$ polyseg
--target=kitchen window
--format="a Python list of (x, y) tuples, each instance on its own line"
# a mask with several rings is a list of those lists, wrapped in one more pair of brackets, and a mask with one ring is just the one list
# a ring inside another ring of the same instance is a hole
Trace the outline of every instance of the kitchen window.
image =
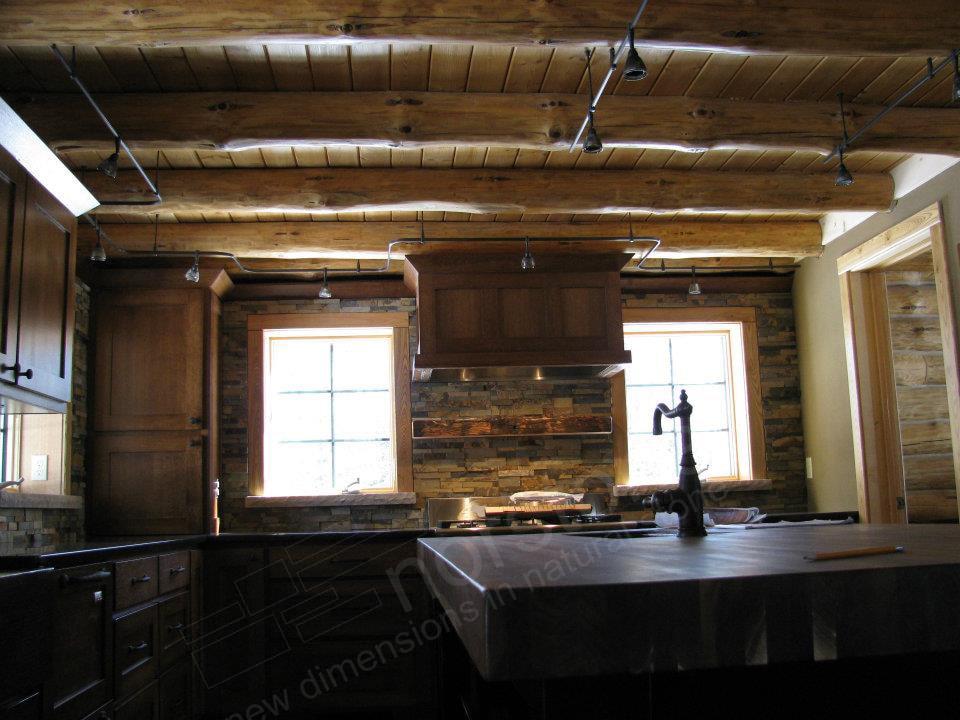
[(409, 383), (408, 316), (404, 313), (364, 313), (361, 317), (342, 314), (251, 316), (248, 323), (251, 383), (250, 431), (251, 495), (270, 497), (313, 497), (339, 494), (346, 490), (380, 493), (407, 489), (413, 483), (409, 457), (409, 393), (403, 385)]
[(662, 436), (651, 435), (653, 411), (659, 402), (674, 407), (679, 401), (680, 391), (685, 388), (695, 409), (691, 418), (693, 450), (702, 481), (742, 481), (762, 479), (765, 475), (755, 310), (751, 308), (628, 309), (624, 313), (624, 346), (632, 352), (633, 361), (614, 385), (614, 412), (619, 417), (617, 482), (632, 485), (669, 485), (676, 482), (681, 451), (679, 423), (664, 418)]

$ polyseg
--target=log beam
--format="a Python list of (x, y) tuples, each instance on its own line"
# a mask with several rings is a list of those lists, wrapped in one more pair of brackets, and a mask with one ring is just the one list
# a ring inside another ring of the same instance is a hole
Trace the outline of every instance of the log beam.
[[(164, 251), (227, 251), (244, 258), (284, 259), (299, 267), (308, 259), (339, 260), (363, 260), (365, 267), (386, 258), (387, 244), (396, 239), (419, 237), (422, 226), (414, 222), (265, 222), (261, 223), (163, 223), (158, 228), (150, 224), (112, 224), (103, 226), (110, 239), (128, 250), (149, 251), (155, 248)], [(819, 256), (821, 249), (821, 228), (818, 222), (770, 222), (756, 223), (679, 221), (635, 223), (633, 233), (662, 239), (654, 258), (793, 258)], [(503, 243), (493, 238), (552, 238), (560, 242), (535, 244), (536, 251), (569, 252), (624, 250), (624, 245), (606, 243), (598, 238), (614, 236), (627, 237), (631, 229), (627, 223), (475, 222), (424, 222), (423, 235), (429, 239), (491, 238), (477, 243), (477, 252), (517, 251), (519, 242)], [(92, 228), (81, 223), (79, 241), (82, 254), (88, 254), (96, 239)], [(465, 243), (429, 244), (429, 251), (466, 249)], [(418, 250), (414, 244), (396, 245), (397, 258)], [(562, 242), (564, 238), (589, 238), (584, 240)], [(647, 244), (641, 244), (636, 252), (646, 251)]]
[[(676, 170), (611, 171), (607, 170), (419, 169), (290, 168), (286, 169), (169, 170), (159, 174), (163, 202), (157, 205), (99, 206), (97, 214), (168, 212), (300, 212), (325, 213), (395, 211), (434, 211), (476, 213), (602, 213), (691, 211), (700, 212), (795, 212), (819, 214), (829, 211), (889, 211), (893, 202), (893, 180), (889, 174), (858, 173), (854, 186), (836, 187), (832, 174), (770, 173)], [(122, 172), (115, 181), (96, 173), (84, 178), (99, 201), (132, 201), (148, 197), (140, 177), (131, 171)]]
[[(187, 93), (97, 95), (97, 99), (132, 148), (142, 150), (165, 149), (231, 151), (274, 146), (320, 147), (333, 144), (342, 145), (417, 148), (440, 146), (519, 148), (546, 151), (566, 150), (582, 121), (585, 99), (583, 95), (413, 92), (272, 92), (199, 92)], [(772, 103), (731, 99), (612, 95), (605, 98), (598, 122), (606, 148), (671, 148), (693, 152), (720, 149), (832, 151), (839, 139), (840, 122), (838, 104), (802, 102)], [(113, 142), (81, 96), (75, 94), (11, 94), (7, 100), (35, 131), (56, 150), (113, 150)], [(857, 143), (856, 150), (960, 155), (960, 114), (953, 108), (897, 108)], [(846, 110), (848, 131), (854, 132), (882, 109), (875, 105), (847, 105)]]
[[(132, 9), (128, 0), (66, 0), (54, 3), (31, 0), (5, 0), (0, 6), (0, 40), (11, 45), (40, 45), (50, 43), (119, 46), (219, 45), (249, 43), (359, 43), (363, 42), (488, 43), (515, 45), (604, 45), (620, 38), (636, 6), (613, 0), (590, 0), (582, 2), (521, 2), (497, 0), (481, 4), (446, 0), (388, 0), (372, 4), (336, 0), (319, 4), (302, 0), (275, 0), (266, 12), (257, 3), (238, 3), (234, 0), (209, 0), (203, 3), (183, 3), (176, 0), (156, 0), (144, 9)], [(730, 0), (675, 0), (651, 4), (636, 30), (640, 43), (660, 47), (706, 49), (755, 53), (837, 55), (941, 55), (955, 47), (960, 30), (955, 0), (874, 0), (870, 2), (838, 3), (833, 0), (771, 0), (761, 3)]]

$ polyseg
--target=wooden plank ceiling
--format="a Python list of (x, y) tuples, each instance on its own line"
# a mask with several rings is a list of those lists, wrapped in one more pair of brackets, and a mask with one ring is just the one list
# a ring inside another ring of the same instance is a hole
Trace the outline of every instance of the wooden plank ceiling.
[[(588, 99), (583, 47), (569, 46), (366, 43), (358, 44), (259, 44), (185, 47), (77, 46), (78, 72), (94, 93), (165, 93), (243, 91), (432, 91), (462, 93), (577, 93)], [(329, 146), (323, 147), (276, 146), (227, 152), (168, 148), (138, 152), (138, 158), (150, 169), (159, 161), (161, 189), (165, 169), (286, 168), (460, 168), (570, 170), (695, 170), (764, 173), (835, 173), (835, 161), (825, 163), (817, 152), (782, 150), (710, 150), (699, 154), (662, 149), (611, 148), (597, 154), (494, 147), (433, 146), (424, 148)], [(885, 104), (926, 73), (925, 57), (785, 55), (745, 55), (647, 47), (641, 50), (650, 73), (643, 81), (630, 83), (615, 75), (607, 92), (617, 96), (637, 95), (740, 99), (770, 102), (835, 101), (838, 92), (854, 103)], [(745, 222), (810, 220), (810, 214), (776, 212), (698, 213), (471, 213), (415, 210), (325, 213), (283, 212), (225, 212), (186, 210), (159, 213), (160, 222), (199, 223), (291, 221), (428, 221), (569, 222), (675, 220)], [(76, 90), (48, 46), (0, 44), (0, 92), (72, 93)], [(901, 153), (851, 151), (846, 163), (856, 173), (887, 172), (907, 156)], [(910, 98), (909, 105), (937, 108), (949, 105), (952, 76), (946, 71)], [(61, 150), (62, 158), (75, 169), (96, 167), (110, 150)], [(109, 222), (150, 222), (151, 213), (111, 213)], [(606, 49), (600, 47), (592, 70), (596, 79), (606, 68)], [(597, 113), (597, 127), (603, 134), (603, 102)]]

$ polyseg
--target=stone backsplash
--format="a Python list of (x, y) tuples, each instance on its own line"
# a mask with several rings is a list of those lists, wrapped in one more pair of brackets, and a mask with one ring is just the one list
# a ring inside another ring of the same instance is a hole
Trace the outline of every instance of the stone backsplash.
[[(86, 479), (87, 414), (88, 404), (87, 398), (91, 291), (86, 284), (78, 279), (75, 284), (75, 323), (72, 380), (72, 402), (70, 408), (71, 457), (70, 472), (65, 493), (83, 497)], [(37, 549), (58, 544), (75, 542), (85, 536), (82, 504), (80, 509), (42, 509), (0, 508), (0, 554), (31, 548)]]
[[(252, 314), (289, 313), (402, 311), (410, 313), (415, 324), (415, 305), (413, 299), (318, 300), (226, 301), (221, 334), (221, 514), (223, 531), (253, 530), (274, 531), (420, 527), (423, 501), (432, 496), (508, 494), (522, 490), (555, 489), (574, 492), (608, 490), (614, 483), (612, 438), (603, 436), (487, 438), (413, 441), (414, 484), (419, 508), (376, 507), (332, 508), (245, 508), (248, 484), (246, 421), (247, 317)], [(693, 298), (684, 294), (623, 293), (624, 307), (757, 306), (759, 343), (768, 472), (772, 485), (770, 490), (730, 493), (710, 498), (717, 505), (756, 505), (767, 511), (804, 511), (806, 506), (798, 368), (791, 293), (715, 294)], [(610, 414), (610, 383), (602, 379), (458, 383), (413, 383), (411, 395), (413, 417), (476, 417), (480, 416), (577, 413)], [(625, 499), (619, 508), (634, 517), (637, 507)], [(411, 333), (411, 352), (415, 352), (415, 327)]]

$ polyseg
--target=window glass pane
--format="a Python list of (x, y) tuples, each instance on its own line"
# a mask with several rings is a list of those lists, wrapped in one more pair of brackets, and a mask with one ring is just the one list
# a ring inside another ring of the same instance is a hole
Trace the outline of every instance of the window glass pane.
[(270, 384), (272, 391), (300, 390), (330, 390), (330, 340), (299, 338), (271, 338), (269, 342), (271, 351)]
[(267, 478), (266, 491), (273, 495), (311, 495), (332, 491), (331, 443), (274, 443), (269, 452), (270, 465), (267, 469)]
[(674, 382), (680, 384), (719, 382), (725, 381), (728, 359), (725, 336), (716, 334), (699, 335), (691, 334), (673, 336), (673, 352)]
[(654, 409), (659, 402), (670, 404), (671, 392), (670, 386), (656, 386), (652, 387), (627, 387), (628, 416), (628, 427), (630, 432), (647, 434), (652, 432), (652, 425)]
[(351, 339), (336, 340), (334, 352), (334, 390), (358, 389), (390, 389), (393, 368), (391, 342), (389, 338)]
[(393, 418), (390, 404), (391, 400), (389, 392), (345, 392), (343, 393), (334, 393), (334, 425), (335, 439), (384, 439), (392, 437), (391, 427)]
[(675, 459), (674, 435), (669, 433), (659, 436), (645, 433), (629, 435), (629, 443), (628, 447), (630, 468), (630, 477), (632, 482), (642, 484), (664, 484), (675, 483), (678, 478), (679, 469)]
[(390, 442), (343, 442), (335, 444), (335, 490), (340, 491), (359, 478), (361, 488), (381, 489), (393, 487), (394, 481), (394, 461)]
[(729, 477), (733, 475), (732, 452), (729, 432), (692, 432), (692, 439), (694, 459), (696, 460), (701, 479), (712, 477)]
[(330, 439), (331, 435), (331, 420), (330, 393), (308, 393), (306, 394), (280, 394), (274, 396), (271, 406), (271, 428), (274, 440), (283, 441)]
[[(726, 385), (687, 385), (683, 388), (688, 392), (688, 401), (693, 407), (693, 412), (691, 416), (691, 427), (693, 431), (714, 430), (724, 430), (729, 429), (729, 418), (727, 390)], [(680, 387), (677, 391), (677, 402), (679, 402)]]
[(670, 382), (669, 341), (666, 335), (625, 335), (625, 349), (632, 351), (632, 363), (625, 368), (625, 378), (628, 385), (642, 384), (646, 385), (657, 384), (666, 384)]

